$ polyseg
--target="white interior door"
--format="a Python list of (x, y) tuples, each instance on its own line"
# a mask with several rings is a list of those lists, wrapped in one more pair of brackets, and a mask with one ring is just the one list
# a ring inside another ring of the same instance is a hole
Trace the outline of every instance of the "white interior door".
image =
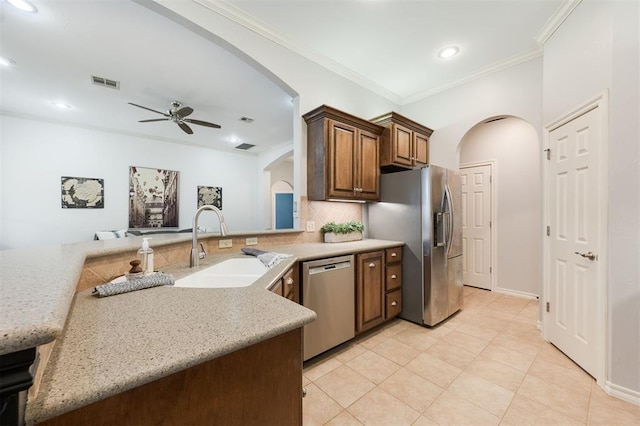
[(606, 205), (600, 194), (601, 172), (599, 162), (601, 135), (600, 111), (595, 108), (549, 132), (548, 181), (548, 219), (549, 253), (548, 268), (549, 290), (546, 309), (545, 330), (550, 341), (594, 377), (598, 370), (598, 347), (597, 339), (599, 286), (606, 285), (598, 280), (600, 264), (597, 255), (600, 248), (601, 204)]
[(471, 167), (461, 167), (462, 199), (462, 230), (463, 252), (463, 284), (490, 290), (491, 286), (492, 261), (491, 232), (491, 201), (492, 193), (491, 164)]

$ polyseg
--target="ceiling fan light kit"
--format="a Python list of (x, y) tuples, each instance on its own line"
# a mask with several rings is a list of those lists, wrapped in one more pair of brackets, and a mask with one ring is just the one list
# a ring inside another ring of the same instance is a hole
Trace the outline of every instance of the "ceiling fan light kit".
[(190, 106), (183, 106), (179, 101), (172, 101), (170, 110), (165, 113), (140, 105), (128, 101), (130, 105), (150, 111), (164, 116), (166, 118), (139, 120), (140, 123), (163, 121), (171, 121), (175, 123), (187, 134), (193, 134), (193, 131), (187, 123), (214, 128), (221, 128), (221, 126), (217, 124), (205, 121), (187, 118), (186, 118), (195, 111)]

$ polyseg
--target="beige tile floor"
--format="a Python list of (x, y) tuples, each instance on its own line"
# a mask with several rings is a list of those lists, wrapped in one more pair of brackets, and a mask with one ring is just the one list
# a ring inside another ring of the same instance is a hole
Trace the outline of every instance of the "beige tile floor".
[(640, 408), (609, 396), (596, 385), (593, 379), (553, 346), (543, 340), (536, 326), (538, 315), (538, 302), (472, 288), (464, 287), (465, 306), (463, 310), (439, 326), (430, 329), (397, 319), (306, 363), (302, 381), (308, 393), (303, 400), (304, 426), (323, 425), (625, 425), (640, 425)]

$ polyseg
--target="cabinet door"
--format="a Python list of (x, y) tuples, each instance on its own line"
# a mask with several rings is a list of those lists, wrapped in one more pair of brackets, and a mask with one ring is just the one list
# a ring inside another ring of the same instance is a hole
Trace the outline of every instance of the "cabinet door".
[(297, 303), (299, 303), (299, 298), (298, 273), (298, 269), (297, 264), (283, 275), (283, 295), (284, 297)]
[(283, 296), (283, 280), (281, 279), (279, 279), (269, 290), (274, 293), (280, 296)]
[(413, 155), (414, 161), (413, 163), (415, 167), (422, 167), (428, 164), (428, 157), (429, 137), (425, 135), (418, 133), (414, 133), (413, 144)]
[(328, 142), (328, 154), (327, 158), (329, 171), (328, 176), (329, 182), (328, 197), (353, 198), (355, 195), (354, 188), (357, 188), (355, 177), (354, 169), (356, 165), (357, 145), (356, 143), (358, 131), (355, 127), (340, 123), (333, 120), (328, 120), (329, 141)]
[(364, 200), (380, 200), (379, 182), (380, 178), (379, 159), (379, 137), (371, 133), (364, 131), (359, 131), (358, 138), (358, 152), (356, 172), (357, 174), (356, 180), (357, 184), (357, 197)]
[(409, 129), (394, 123), (391, 128), (393, 145), (392, 146), (392, 161), (398, 165), (404, 165), (410, 167), (413, 165), (413, 157), (414, 157), (412, 136), (413, 138), (413, 132)]
[(357, 297), (356, 301), (357, 307), (356, 311), (357, 315), (356, 332), (359, 333), (375, 326), (381, 323), (385, 320), (385, 300), (384, 277), (384, 251), (376, 251), (378, 252), (365, 253), (357, 255)]

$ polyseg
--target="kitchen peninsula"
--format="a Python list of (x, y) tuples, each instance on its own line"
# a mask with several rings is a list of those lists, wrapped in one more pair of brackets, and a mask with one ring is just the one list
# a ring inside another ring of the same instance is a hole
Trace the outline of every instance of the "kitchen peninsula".
[[(123, 240), (100, 241), (38, 249), (0, 252), (0, 266), (2, 270), (2, 305), (0, 354), (7, 354), (55, 342), (50, 359), (37, 368), (44, 373), (37, 392), (28, 399), (25, 421), (30, 424), (59, 419), (98, 404), (109, 404), (111, 399), (123, 395), (134, 399), (144, 393), (161, 408), (147, 408), (144, 415), (186, 420), (171, 412), (170, 407), (191, 412), (191, 407), (208, 405), (215, 408), (217, 397), (231, 399), (247, 406), (259, 406), (248, 386), (236, 389), (215, 387), (219, 373), (233, 363), (246, 362), (243, 366), (247, 371), (256, 366), (264, 370), (283, 371), (283, 381), (293, 385), (286, 401), (294, 415), (301, 415), (301, 329), (315, 318), (316, 313), (266, 290), (298, 261), (387, 248), (403, 244), (398, 242), (369, 240), (337, 244), (311, 243), (268, 247), (275, 251), (293, 255), (274, 267), (249, 287), (208, 289), (160, 287), (99, 299), (91, 295), (91, 288), (75, 291), (86, 261), (135, 252), (140, 238), (128, 238)], [(189, 235), (154, 238), (155, 255), (189, 245)], [(210, 255), (203, 261), (203, 267), (242, 255), (238, 248)], [(216, 391), (206, 405), (193, 400), (189, 390), (193, 384), (196, 389)], [(190, 272), (185, 262), (158, 268), (180, 278)], [(268, 403), (277, 404), (279, 399), (264, 391), (260, 397)], [(226, 410), (226, 415), (241, 420), (242, 410)], [(110, 418), (92, 418), (93, 424), (108, 424)], [(289, 370), (277, 370), (277, 364), (285, 365)], [(201, 411), (195, 415), (211, 416), (210, 412)], [(213, 375), (203, 382), (202, 375)], [(273, 390), (281, 390), (273, 383)]]

